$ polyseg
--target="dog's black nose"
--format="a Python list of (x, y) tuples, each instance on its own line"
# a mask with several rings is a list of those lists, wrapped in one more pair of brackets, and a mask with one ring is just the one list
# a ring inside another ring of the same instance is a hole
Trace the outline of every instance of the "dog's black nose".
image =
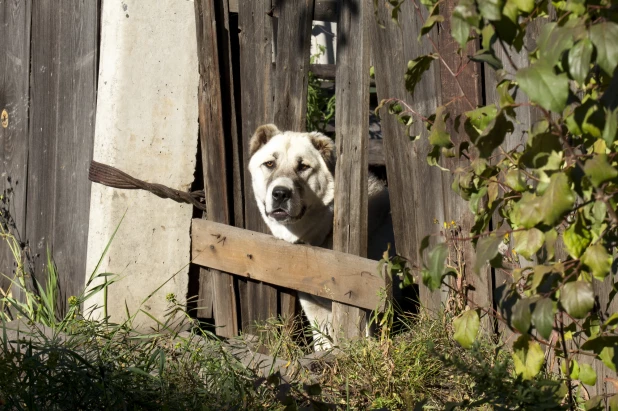
[(273, 205), (273, 209), (279, 207), (282, 203), (291, 198), (291, 189), (281, 186), (275, 186), (272, 192)]

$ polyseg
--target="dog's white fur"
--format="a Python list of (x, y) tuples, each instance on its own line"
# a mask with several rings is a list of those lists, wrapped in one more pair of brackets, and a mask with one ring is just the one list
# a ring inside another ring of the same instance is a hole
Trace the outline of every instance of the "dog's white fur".
[[(249, 169), (251, 174), (253, 190), (261, 215), (275, 237), (294, 243), (303, 243), (332, 249), (332, 238), (334, 195), (335, 146), (332, 139), (318, 132), (306, 133), (280, 131), (275, 125), (269, 124), (258, 127), (251, 139)], [(368, 258), (380, 259), (387, 243), (393, 243), (392, 226), (390, 218), (390, 204), (387, 190), (378, 179), (370, 175), (368, 184), (369, 204), (369, 241)], [(299, 292), (299, 299), (302, 307), (310, 322), (318, 325), (323, 332), (330, 334), (332, 323), (332, 302), (326, 299)], [(289, 198), (282, 204), (274, 204), (273, 193), (274, 188), (289, 191)], [(324, 349), (327, 344), (324, 339), (319, 338)]]

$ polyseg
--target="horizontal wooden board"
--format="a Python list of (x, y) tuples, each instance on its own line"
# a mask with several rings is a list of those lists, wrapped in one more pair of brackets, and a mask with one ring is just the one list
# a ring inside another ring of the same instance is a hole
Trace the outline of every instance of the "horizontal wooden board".
[(275, 238), (269, 235), (241, 229), (201, 219), (194, 219), (192, 227), (192, 263), (216, 269), (248, 278), (281, 286), (367, 309), (380, 309), (382, 304), (379, 294), (386, 285), (385, 279), (377, 272), (377, 261), (317, 247), (293, 244)]
[[(338, 14), (338, 0), (317, 0), (315, 2), (312, 19), (316, 21), (323, 21), (336, 22)], [(230, 13), (238, 13), (239, 9), (238, 0), (230, 0), (229, 5)], [(278, 17), (279, 10), (276, 6), (270, 12), (274, 17)]]

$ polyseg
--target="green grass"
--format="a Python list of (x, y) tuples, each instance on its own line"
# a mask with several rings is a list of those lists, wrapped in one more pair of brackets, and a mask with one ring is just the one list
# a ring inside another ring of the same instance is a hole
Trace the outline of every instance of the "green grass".
[[(277, 374), (261, 375), (258, 371), (246, 368), (226, 350), (224, 342), (200, 326), (171, 295), (166, 296), (168, 309), (164, 318), (153, 319), (156, 327), (149, 332), (138, 331), (131, 325), (136, 314), (126, 313), (126, 321), (116, 324), (107, 317), (104, 303), (102, 319), (81, 310), (97, 292), (106, 295), (109, 285), (116, 281), (116, 276), (94, 270), (83, 295), (70, 297), (68, 312), (61, 316), (56, 304), (59, 288), (58, 273), (51, 257), (47, 257), (47, 275), (43, 285), (31, 279), (27, 256), (5, 221), (0, 226), (0, 234), (14, 253), (16, 269), (9, 289), (0, 292), (0, 409), (15, 410), (221, 410), (372, 409), (449, 409), (458, 404), (458, 409), (560, 409), (561, 385), (549, 374), (536, 381), (522, 381), (514, 377), (509, 355), (491, 340), (481, 338), (472, 350), (464, 350), (452, 340), (452, 317), (446, 314), (400, 315), (394, 325), (392, 309), (383, 317), (376, 337), (341, 342), (328, 361), (315, 361), (311, 371), (293, 373), (287, 381)], [(312, 352), (311, 330), (305, 330), (299, 318), (270, 320), (258, 326), (258, 345), (276, 358), (285, 360), (290, 369), (302, 370), (301, 360)], [(10, 337), (11, 320), (17, 319), (31, 328), (30, 336)], [(20, 300), (13, 297), (15, 289), (20, 289)]]

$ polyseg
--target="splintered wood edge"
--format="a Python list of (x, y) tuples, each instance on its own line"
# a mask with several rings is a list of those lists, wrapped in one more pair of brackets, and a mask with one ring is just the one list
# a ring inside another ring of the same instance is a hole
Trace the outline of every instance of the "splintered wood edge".
[(247, 278), (288, 288), (370, 310), (383, 310), (385, 296), (390, 294), (387, 289), (388, 282), (378, 272), (378, 261), (317, 247), (292, 244), (268, 235), (205, 220), (194, 219), (192, 227), (192, 262), (198, 265), (223, 271)]

